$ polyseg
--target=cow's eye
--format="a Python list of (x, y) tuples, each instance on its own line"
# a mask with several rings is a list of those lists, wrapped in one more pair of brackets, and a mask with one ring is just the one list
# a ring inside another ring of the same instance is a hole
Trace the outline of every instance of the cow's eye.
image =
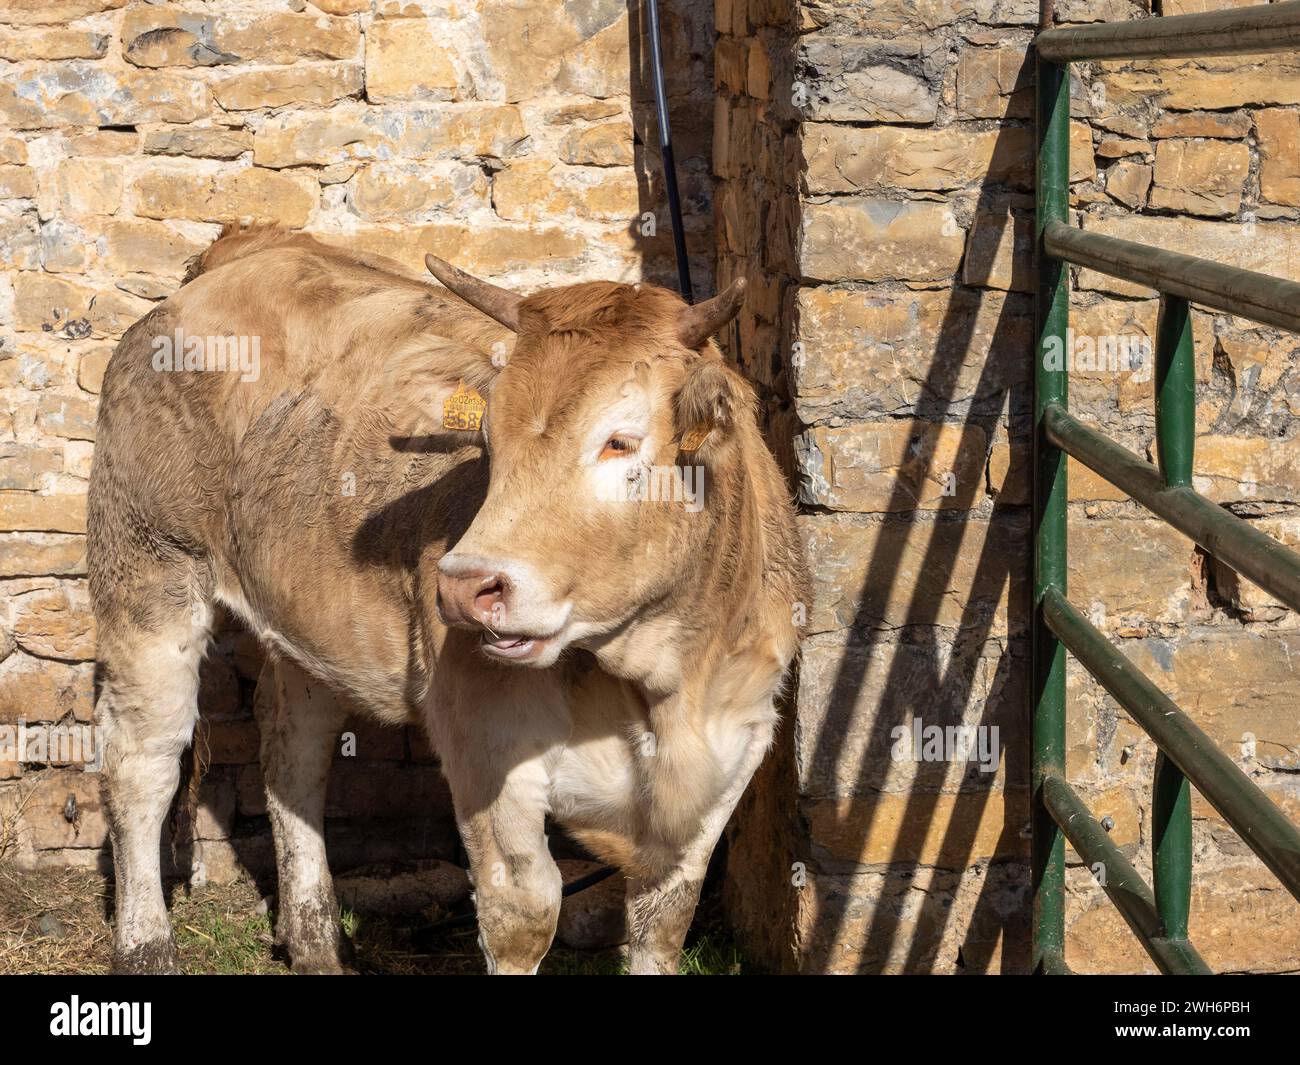
[(641, 443), (637, 438), (619, 435), (615, 435), (606, 442), (599, 457), (600, 461), (627, 456), (637, 452)]

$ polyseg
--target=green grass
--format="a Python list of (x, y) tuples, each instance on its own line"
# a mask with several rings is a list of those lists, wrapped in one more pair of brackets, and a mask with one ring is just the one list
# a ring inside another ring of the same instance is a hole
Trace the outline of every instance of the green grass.
[[(428, 920), (395, 920), (378, 916), (344, 913), (343, 923), (356, 945), (358, 968), (363, 972), (400, 974), (457, 975), (481, 974), (485, 970), (475, 927), (461, 928), (430, 935)], [(746, 971), (741, 954), (723, 928), (710, 901), (706, 900), (696, 924), (697, 930), (682, 953), (679, 971), (682, 975), (737, 975)], [(627, 961), (623, 950), (618, 948), (590, 952), (576, 951), (555, 943), (538, 969), (541, 975), (603, 976), (627, 974)]]
[[(112, 892), (99, 875), (73, 870), (19, 872), (0, 864), (0, 973), (106, 973), (109, 960), (110, 930), (106, 919)], [(253, 884), (245, 881), (172, 892), (169, 909), (183, 968), (188, 973), (227, 974), (289, 974), (284, 954), (273, 946), (273, 921)], [(485, 970), (474, 926), (437, 931), (441, 911), (395, 918), (343, 910), (340, 921), (356, 947), (356, 971), (364, 974), (481, 975)], [(721, 923), (716, 898), (704, 898), (692, 934), (682, 955), (680, 971), (683, 975), (733, 975), (746, 972), (743, 960)], [(577, 951), (556, 944), (543, 961), (539, 971), (545, 975), (622, 975), (628, 970), (623, 950)], [(55, 939), (40, 932), (40, 917), (54, 913), (68, 933)]]
[(256, 908), (241, 907), (223, 893), (197, 892), (193, 896), (177, 901), (172, 910), (172, 922), (179, 952), (186, 972), (224, 975), (245, 974), (271, 974), (287, 972), (286, 966), (272, 956), (272, 922), (269, 914), (256, 912)]
[(680, 975), (739, 975), (743, 973), (743, 960), (736, 946), (728, 939), (719, 939), (705, 933), (694, 944), (688, 944), (682, 953), (679, 968)]

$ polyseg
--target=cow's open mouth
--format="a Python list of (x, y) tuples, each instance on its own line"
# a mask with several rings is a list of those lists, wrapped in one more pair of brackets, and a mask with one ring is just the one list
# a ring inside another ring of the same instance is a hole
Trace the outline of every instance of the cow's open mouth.
[(550, 641), (550, 637), (534, 637), (521, 635), (500, 637), (485, 633), (482, 638), (482, 648), (489, 656), (517, 661), (525, 661), (539, 656)]

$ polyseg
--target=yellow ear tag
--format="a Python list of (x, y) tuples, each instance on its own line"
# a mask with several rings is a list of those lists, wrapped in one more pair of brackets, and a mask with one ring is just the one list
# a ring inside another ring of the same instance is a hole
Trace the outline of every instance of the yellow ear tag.
[(711, 427), (704, 425), (697, 425), (683, 434), (679, 448), (680, 452), (689, 454), (698, 450), (711, 432)]
[(453, 394), (443, 401), (443, 429), (476, 431), (480, 429), (486, 402), (477, 391), (471, 388), (467, 390), (462, 380)]

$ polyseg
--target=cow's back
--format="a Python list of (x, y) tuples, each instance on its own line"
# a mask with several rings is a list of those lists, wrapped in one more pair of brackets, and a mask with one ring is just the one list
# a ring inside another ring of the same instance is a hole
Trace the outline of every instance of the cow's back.
[[(90, 559), (96, 603), (121, 597), (125, 560), (139, 548), (189, 557), (213, 592), (267, 639), (392, 717), (420, 695), (436, 624), (421, 576), (469, 522), (482, 495), (486, 462), (470, 435), (442, 431), (434, 398), (463, 365), (470, 375), (501, 335), (499, 327), (421, 282), (297, 236), (248, 245), (240, 255), (208, 255), (209, 267), (128, 331), (109, 362), (101, 398), (100, 427), (90, 493)], [(231, 337), (245, 359), (228, 369), (171, 368), (188, 340)]]

